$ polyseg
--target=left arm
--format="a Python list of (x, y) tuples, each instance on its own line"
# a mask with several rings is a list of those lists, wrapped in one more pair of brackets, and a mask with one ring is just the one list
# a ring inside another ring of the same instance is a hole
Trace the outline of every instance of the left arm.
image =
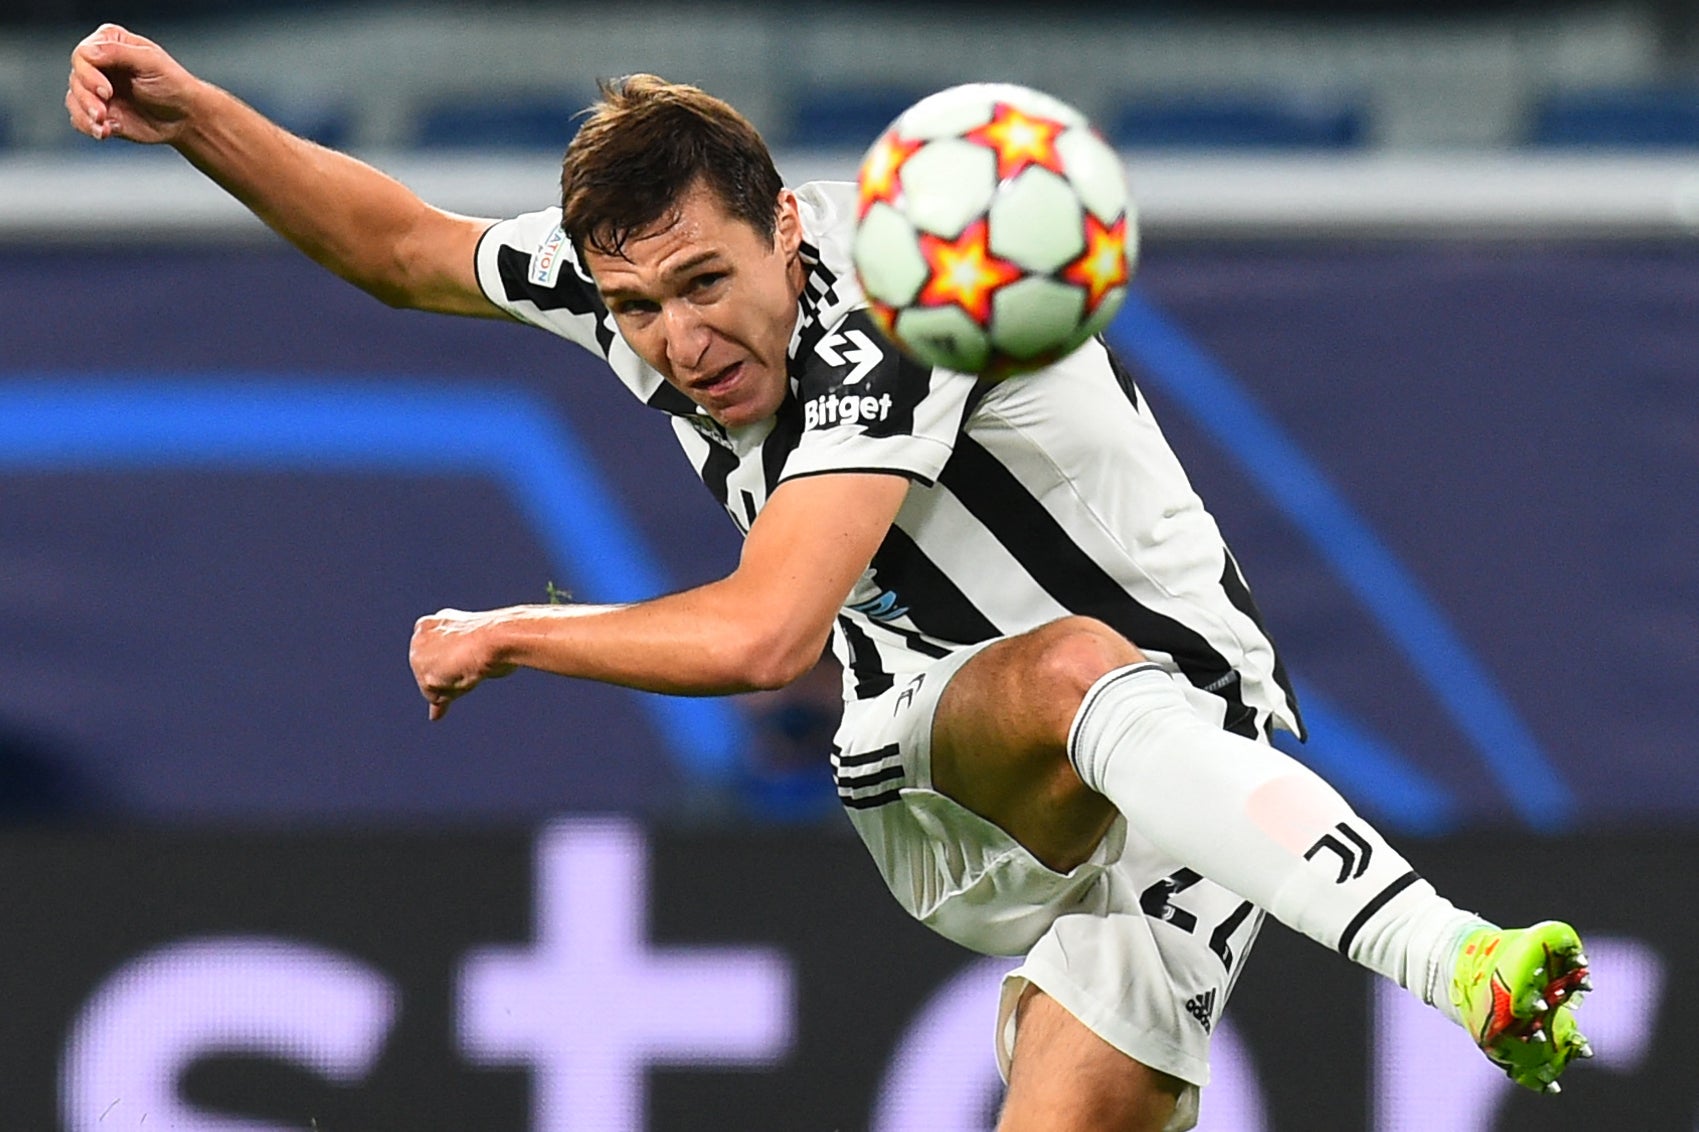
[(433, 720), (442, 717), (451, 701), (486, 679), (524, 667), (662, 693), (710, 696), (782, 687), (808, 671), (818, 660), (838, 610), (878, 548), (902, 504), (909, 480), (893, 473), (835, 473), (790, 480), (776, 490), (751, 527), (737, 568), (727, 577), (689, 590), (626, 606), (519, 606), (478, 613), (445, 610), (416, 622), (410, 652), (412, 668)]

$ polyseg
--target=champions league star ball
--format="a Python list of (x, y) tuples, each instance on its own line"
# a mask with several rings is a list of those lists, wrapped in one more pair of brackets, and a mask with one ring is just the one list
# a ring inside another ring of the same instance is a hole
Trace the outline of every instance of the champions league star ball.
[(1077, 110), (1045, 94), (1010, 84), (967, 84), (929, 95), (900, 115), (867, 152), (858, 175), (858, 218), (851, 254), (874, 318), (898, 346), (923, 363), (997, 379), (1040, 367), (1069, 353), (1106, 326), (1123, 302), (1137, 250), (1136, 222), (1120, 159)]

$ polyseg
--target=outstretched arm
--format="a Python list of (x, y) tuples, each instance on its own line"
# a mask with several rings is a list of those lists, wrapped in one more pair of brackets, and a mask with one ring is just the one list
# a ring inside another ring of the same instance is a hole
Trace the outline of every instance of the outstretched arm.
[(277, 231), (320, 264), (391, 305), (495, 318), (503, 313), (480, 292), (473, 263), (477, 241), (492, 222), (454, 215), (427, 205), (403, 185), (362, 162), (291, 135), (225, 91), (191, 74), (155, 43), (116, 25), (104, 24), (73, 49), (66, 106), (74, 127), (97, 140), (120, 138), (143, 144), (168, 144)]
[(486, 679), (525, 667), (671, 694), (725, 694), (784, 686), (810, 669), (820, 656), (837, 611), (874, 554), (900, 508), (909, 483), (903, 476), (875, 473), (843, 473), (796, 479), (778, 487), (750, 530), (738, 568), (726, 578), (683, 592), (627, 606), (520, 606), (480, 613), (445, 610), (417, 622), (409, 655), (415, 676), (436, 720), (456, 698)]

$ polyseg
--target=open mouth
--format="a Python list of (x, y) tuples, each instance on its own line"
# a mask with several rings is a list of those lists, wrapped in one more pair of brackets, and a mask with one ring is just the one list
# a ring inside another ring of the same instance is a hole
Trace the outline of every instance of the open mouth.
[(744, 363), (740, 361), (731, 364), (717, 371), (705, 378), (692, 383), (692, 388), (699, 393), (713, 394), (721, 392), (730, 387), (741, 373)]

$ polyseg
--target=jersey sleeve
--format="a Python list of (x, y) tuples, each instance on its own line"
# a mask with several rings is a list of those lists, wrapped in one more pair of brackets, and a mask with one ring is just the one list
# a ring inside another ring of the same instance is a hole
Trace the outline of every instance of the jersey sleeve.
[(490, 300), (513, 317), (565, 337), (606, 357), (615, 333), (609, 314), (587, 272), (577, 260), (576, 251), (560, 225), (560, 209), (556, 207), (500, 221), (485, 232), (476, 251), (476, 272), (481, 289)]
[(785, 464), (780, 481), (815, 474), (855, 471), (891, 471), (931, 485), (950, 456), (976, 382), (971, 376), (931, 368), (911, 360), (884, 338), (865, 309), (856, 309), (822, 336), (802, 363), (797, 392), (802, 412), (802, 435)]

